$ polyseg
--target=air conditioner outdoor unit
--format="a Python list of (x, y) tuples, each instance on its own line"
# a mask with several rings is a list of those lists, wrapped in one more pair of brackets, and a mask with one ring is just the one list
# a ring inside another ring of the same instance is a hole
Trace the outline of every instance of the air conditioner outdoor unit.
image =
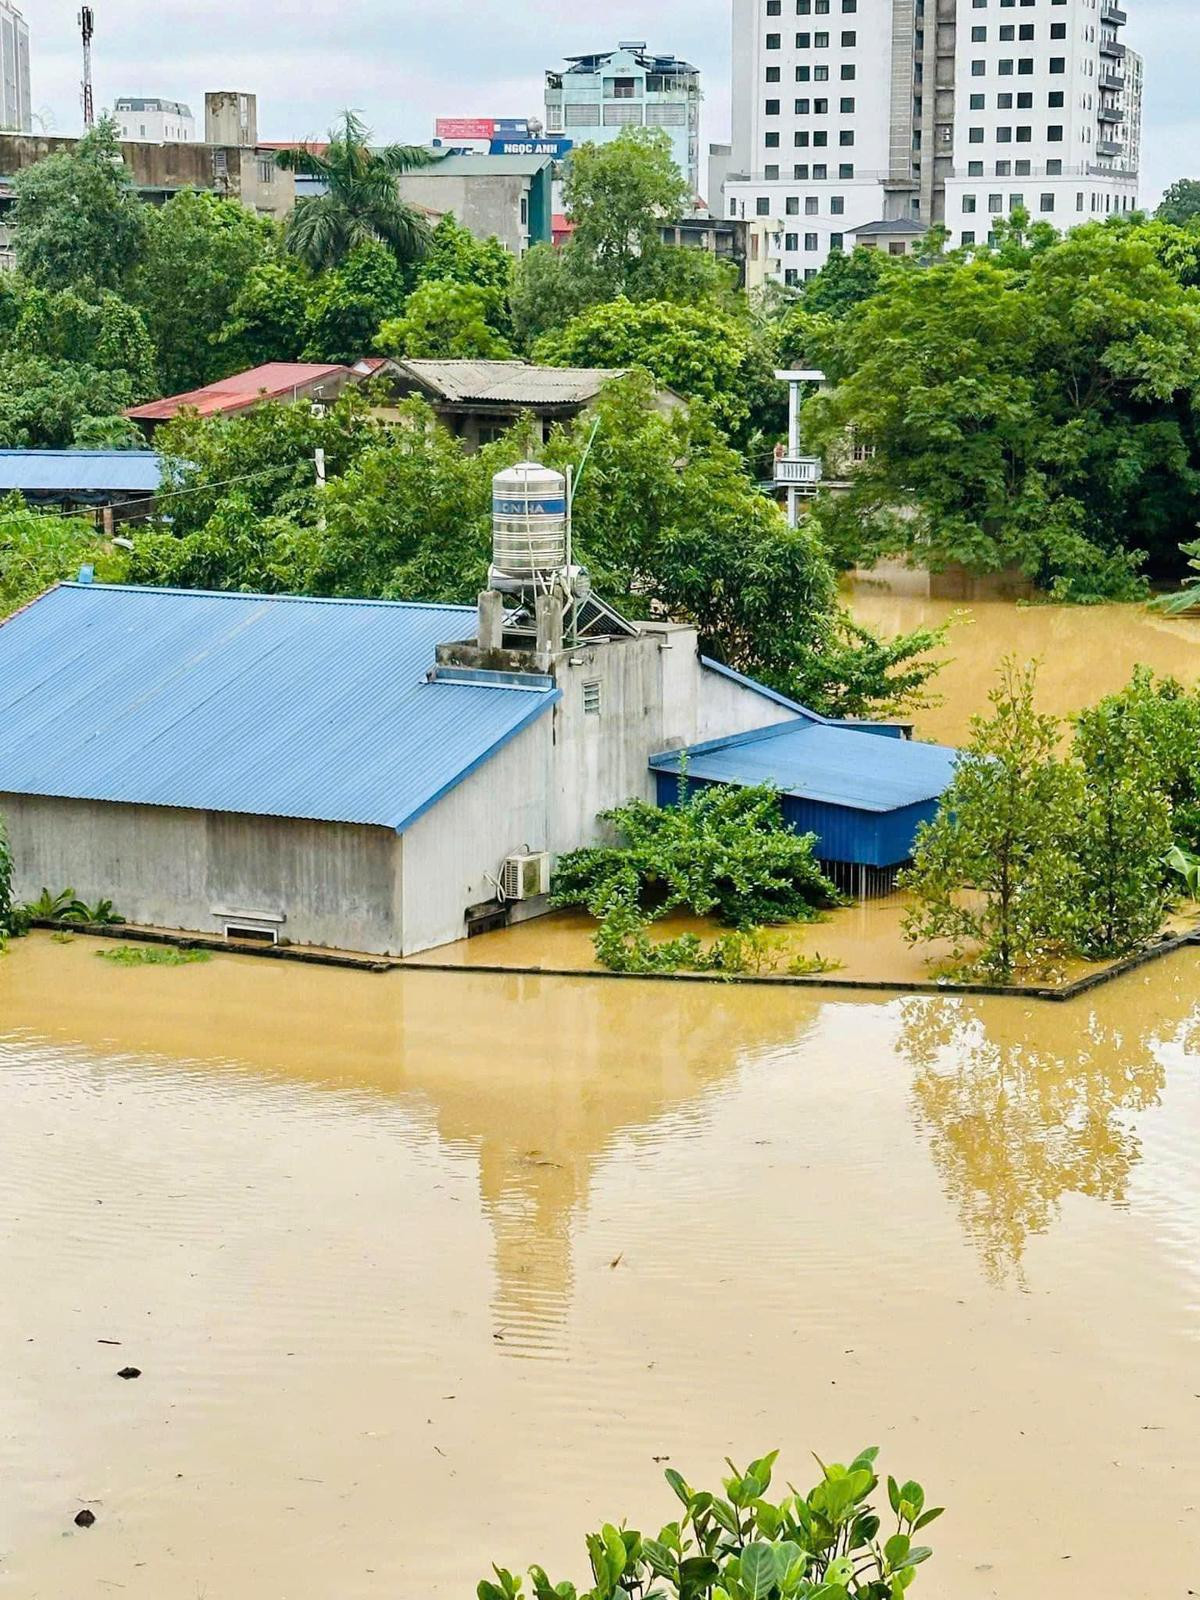
[(510, 902), (525, 901), (548, 893), (550, 888), (551, 862), (549, 852), (524, 852), (511, 855), (504, 860), (501, 875), (501, 884), (503, 899)]

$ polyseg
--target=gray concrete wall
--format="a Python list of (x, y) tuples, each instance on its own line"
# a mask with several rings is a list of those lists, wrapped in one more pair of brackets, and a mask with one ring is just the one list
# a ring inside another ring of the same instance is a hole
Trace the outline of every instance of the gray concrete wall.
[(16, 896), (34, 898), (47, 886), (53, 894), (70, 885), (85, 901), (110, 898), (120, 914), (133, 923), (211, 934), (224, 930), (219, 912), (286, 914), (280, 933), (292, 942), (380, 954), (401, 953), (401, 841), (388, 829), (3, 794), (0, 799), (14, 858)]
[(551, 776), (554, 769), (553, 712), (546, 712), (408, 829), (403, 840), (403, 918), (405, 954), (412, 954), (463, 938), (465, 909), (496, 898), (496, 879), (505, 856), (525, 850), (538, 851), (550, 848)]
[(521, 255), (527, 247), (529, 224), (521, 222), (521, 198), (529, 192), (529, 177), (520, 174), (500, 173), (493, 175), (456, 175), (440, 173), (435, 166), (402, 174), (396, 179), (401, 198), (443, 214), (452, 212), (459, 223), (482, 241), (494, 235), (514, 255)]

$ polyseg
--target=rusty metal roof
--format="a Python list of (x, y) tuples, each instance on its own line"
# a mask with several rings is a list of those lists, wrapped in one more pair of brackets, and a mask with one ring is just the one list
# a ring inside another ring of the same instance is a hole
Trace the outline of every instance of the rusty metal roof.
[(345, 377), (350, 369), (338, 364), (295, 363), (275, 362), (238, 373), (197, 389), (157, 400), (127, 410), (125, 415), (134, 420), (149, 421), (168, 421), (185, 407), (194, 408), (204, 415), (215, 415), (247, 409), (264, 400), (289, 398), (318, 385), (333, 378)]
[(447, 360), (413, 359), (396, 361), (396, 369), (438, 399), (451, 403), (509, 404), (523, 406), (583, 405), (594, 399), (607, 383), (625, 376), (628, 369), (594, 369), (536, 366), (517, 360)]

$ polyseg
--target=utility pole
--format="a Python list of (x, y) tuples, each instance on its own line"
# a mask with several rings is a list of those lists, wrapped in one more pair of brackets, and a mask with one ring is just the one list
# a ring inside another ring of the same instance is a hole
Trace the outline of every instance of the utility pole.
[(85, 130), (91, 131), (95, 124), (92, 70), (92, 44), (94, 32), (94, 14), (91, 6), (84, 6), (79, 13), (78, 20), (81, 32), (83, 53), (82, 105)]

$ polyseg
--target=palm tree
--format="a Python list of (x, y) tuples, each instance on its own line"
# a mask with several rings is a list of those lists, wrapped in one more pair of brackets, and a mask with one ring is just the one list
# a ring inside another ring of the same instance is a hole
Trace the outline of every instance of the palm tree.
[(370, 241), (382, 242), (402, 264), (421, 258), (426, 251), (430, 230), (423, 216), (398, 196), (396, 176), (430, 164), (440, 157), (423, 146), (392, 145), (376, 151), (369, 148), (370, 131), (353, 111), (346, 110), (338, 127), (331, 130), (328, 144), (322, 149), (306, 145), (276, 153), (279, 167), (319, 179), (327, 186), (323, 195), (300, 198), (287, 224), (285, 240), (288, 249), (315, 270), (337, 267), (360, 244)]

